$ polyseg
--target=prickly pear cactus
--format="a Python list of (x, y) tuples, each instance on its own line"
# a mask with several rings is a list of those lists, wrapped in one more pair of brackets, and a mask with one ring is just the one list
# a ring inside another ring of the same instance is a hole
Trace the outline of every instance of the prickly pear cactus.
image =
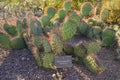
[(79, 27), (78, 25), (79, 32), (83, 35), (87, 35), (87, 33), (86, 33), (89, 27), (89, 26), (86, 22), (82, 21), (81, 22)]
[(54, 65), (54, 54), (50, 53), (45, 53), (43, 59), (43, 67), (48, 68), (52, 68)]
[(84, 64), (88, 69), (89, 70), (94, 73), (96, 73), (100, 72), (100, 73), (105, 71), (105, 68), (99, 64), (94, 55), (92, 54), (93, 55), (89, 54), (88, 54), (84, 60), (84, 62), (83, 60)]
[(20, 36), (21, 38), (23, 31), (23, 27), (22, 22), (18, 20), (16, 24), (17, 24), (16, 27), (17, 32), (18, 36)]
[(2, 33), (0, 33), (0, 45), (6, 48), (10, 48), (11, 47), (10, 44), (10, 40), (8, 36)]
[(16, 38), (11, 41), (11, 45), (13, 49), (21, 49), (25, 48), (25, 42), (23, 38)]
[(60, 19), (64, 19), (66, 15), (66, 11), (64, 10), (59, 10), (58, 14)]
[(66, 12), (70, 11), (72, 3), (70, 1), (66, 1), (64, 4), (64, 8), (66, 11)]
[(63, 52), (64, 50), (65, 54), (70, 55), (74, 55), (74, 50), (73, 46), (67, 43), (65, 43), (63, 47)]
[(92, 39), (94, 35), (93, 32), (93, 28), (88, 28), (87, 34), (87, 38)]
[(90, 42), (87, 46), (87, 51), (88, 53), (92, 53), (97, 54), (99, 51), (101, 47), (100, 46), (97, 42)]
[(98, 28), (93, 28), (93, 33), (95, 38), (101, 40), (101, 34), (102, 32), (101, 28), (97, 27)]
[(65, 41), (70, 39), (75, 35), (77, 30), (77, 26), (75, 22), (71, 21), (68, 21), (64, 23), (62, 28), (62, 32), (63, 40)]
[(61, 54), (62, 52), (63, 46), (63, 42), (61, 38), (57, 35), (56, 34), (52, 34), (51, 37), (51, 43), (50, 41), (52, 49), (52, 50), (54, 53), (55, 54)]
[(41, 20), (43, 27), (46, 27), (50, 25), (50, 20), (48, 16), (43, 16), (42, 15)]
[(56, 12), (56, 9), (53, 7), (48, 7), (47, 10), (47, 15), (49, 18), (49, 19), (53, 18)]
[(100, 16), (101, 20), (106, 21), (109, 17), (110, 11), (107, 9), (103, 9), (102, 11), (101, 9)]
[(82, 16), (88, 16), (92, 10), (92, 6), (90, 2), (86, 2), (81, 5), (81, 10), (80, 11)]
[(76, 23), (79, 27), (81, 19), (80, 16), (77, 15), (77, 14), (73, 14), (69, 16), (69, 20), (74, 20), (72, 21), (76, 22)]
[(86, 57), (87, 53), (87, 49), (82, 45), (79, 45), (74, 48), (74, 52), (75, 56), (81, 58), (79, 59), (84, 59)]
[(103, 46), (109, 47), (110, 46), (114, 43), (115, 37), (115, 32), (113, 30), (109, 29), (105, 30), (102, 34), (102, 40)]
[(51, 52), (52, 50), (50, 44), (47, 39), (43, 39), (42, 44), (43, 44), (44, 52), (47, 53)]

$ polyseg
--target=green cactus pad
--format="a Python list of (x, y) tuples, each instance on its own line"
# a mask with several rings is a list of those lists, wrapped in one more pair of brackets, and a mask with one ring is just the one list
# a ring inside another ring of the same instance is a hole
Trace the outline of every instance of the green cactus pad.
[(21, 21), (17, 21), (17, 23), (15, 24), (17, 24), (16, 28), (18, 36), (20, 36), (21, 38), (22, 34), (23, 30), (22, 32), (23, 28), (23, 26)]
[(76, 22), (76, 23), (79, 27), (81, 19), (78, 15), (74, 14), (69, 16), (69, 20), (74, 20), (72, 21)]
[(5, 23), (4, 25), (4, 29), (7, 33), (10, 26), (9, 24)]
[(54, 53), (55, 54), (60, 54), (62, 51), (63, 47), (63, 43), (61, 39), (58, 35), (54, 34), (52, 34), (52, 38), (51, 36), (52, 40), (51, 44), (52, 50)]
[(46, 27), (50, 25), (50, 20), (48, 16), (42, 16), (41, 21), (43, 26)]
[(42, 44), (43, 44), (44, 52), (47, 53), (51, 52), (52, 50), (50, 45), (48, 41), (49, 40), (43, 39)]
[(31, 19), (30, 22), (30, 30), (32, 34), (39, 35), (43, 32), (42, 30), (41, 23), (37, 20), (35, 20)]
[(82, 21), (81, 22), (79, 27), (78, 25), (78, 28), (81, 34), (83, 35), (87, 35), (87, 33), (86, 33), (88, 29), (89, 26), (86, 22)]
[(58, 14), (60, 19), (64, 19), (64, 18), (66, 15), (66, 11), (64, 10), (59, 10)]
[(71, 21), (67, 21), (67, 22), (63, 24), (62, 31), (63, 40), (65, 41), (70, 39), (75, 35), (77, 30), (77, 26), (75, 22)]
[(99, 66), (98, 65), (94, 57), (90, 55), (87, 55), (83, 62), (84, 62), (84, 64), (87, 68), (89, 70), (94, 73), (97, 73), (98, 71)]
[(64, 52), (68, 55), (73, 55), (74, 53), (74, 49), (72, 45), (68, 44), (64, 44), (63, 49)]
[(38, 66), (42, 66), (43, 65), (43, 61), (39, 54), (40, 53), (36, 53), (36, 55), (34, 55), (35, 59), (37, 62)]
[(102, 36), (102, 38), (107, 37), (113, 37), (114, 39), (115, 35), (115, 31), (114, 31), (110, 29), (105, 29), (107, 30), (103, 31)]
[(102, 10), (101, 11), (100, 16), (101, 20), (105, 21), (109, 18), (109, 14), (111, 12), (107, 9), (104, 9)]
[(10, 27), (8, 30), (8, 35), (9, 33), (12, 37), (13, 36), (17, 35), (16, 27), (12, 26), (14, 27)]
[(23, 28), (26, 28), (27, 26), (27, 19), (25, 17), (22, 22)]
[(4, 34), (0, 33), (0, 45), (6, 48), (10, 48), (10, 40), (8, 36)]
[(93, 33), (95, 38), (97, 39), (101, 39), (101, 32), (102, 32), (101, 28), (93, 28)]
[(87, 32), (87, 38), (92, 39), (94, 35), (93, 32), (93, 28), (89, 28)]
[(40, 49), (42, 49), (42, 42), (43, 40), (41, 36), (35, 36), (33, 42), (34, 40), (34, 45), (38, 47)]
[(83, 3), (81, 7), (81, 11), (80, 11), (82, 16), (88, 16), (92, 10), (92, 6), (90, 2), (87, 2)]
[(97, 42), (90, 42), (87, 46), (87, 51), (88, 53), (92, 53), (97, 54), (99, 51), (101, 47), (100, 46)]
[(84, 59), (85, 58), (87, 54), (87, 50), (86, 49), (83, 45), (78, 45), (80, 46), (76, 46), (74, 49), (74, 52), (75, 56), (81, 59)]
[(114, 42), (115, 41), (113, 37), (104, 37), (102, 40), (102, 45), (108, 47), (110, 47)]
[(43, 67), (48, 68), (52, 68), (54, 65), (54, 54), (50, 53), (45, 53), (43, 59)]
[(67, 12), (70, 11), (72, 3), (70, 1), (66, 1), (64, 4), (64, 8)]
[(55, 12), (56, 14), (56, 9), (52, 7), (48, 7), (47, 10), (47, 15), (49, 18), (50, 20), (53, 16), (54, 18)]
[(16, 38), (11, 41), (11, 45), (13, 49), (21, 49), (25, 48), (25, 42), (23, 38)]

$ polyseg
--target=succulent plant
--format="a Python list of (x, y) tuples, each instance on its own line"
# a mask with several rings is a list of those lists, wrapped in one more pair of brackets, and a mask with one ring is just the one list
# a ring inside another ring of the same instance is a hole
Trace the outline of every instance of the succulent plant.
[(43, 27), (46, 27), (50, 25), (50, 20), (48, 16), (42, 16), (41, 20)]
[(47, 39), (43, 39), (42, 42), (45, 54), (46, 53), (48, 53), (52, 51), (50, 44)]
[(18, 36), (20, 36), (21, 38), (23, 31), (23, 27), (22, 22), (18, 20), (16, 24), (17, 24), (16, 27), (17, 32)]
[(105, 21), (109, 18), (109, 14), (111, 12), (107, 9), (103, 9), (102, 11), (101, 9), (100, 16), (101, 20)]
[(3, 27), (4, 29), (9, 35), (13, 36), (17, 35), (16, 27), (14, 26), (10, 26), (9, 24), (5, 23)]
[(43, 57), (43, 67), (48, 68), (52, 68), (54, 65), (54, 54), (50, 53), (45, 53)]
[(107, 30), (104, 30), (102, 34), (102, 38), (107, 37), (115, 37), (115, 31), (114, 31), (110, 29), (105, 29)]
[(66, 11), (64, 10), (59, 10), (58, 14), (60, 19), (64, 19), (66, 15)]
[(101, 35), (102, 31), (101, 28), (97, 27), (99, 28), (93, 28), (93, 33), (95, 38), (101, 40)]
[(102, 45), (108, 47), (110, 47), (115, 41), (113, 37), (111, 37), (107, 36), (109, 37), (104, 37), (102, 40)]
[(86, 22), (82, 21), (81, 22), (79, 27), (78, 25), (78, 28), (81, 34), (83, 35), (87, 35), (87, 33), (86, 33), (89, 27), (89, 26)]
[(16, 38), (12, 40), (11, 43), (11, 47), (14, 49), (21, 49), (25, 48), (25, 42), (23, 38)]
[(63, 40), (65, 41), (70, 39), (75, 35), (77, 30), (77, 26), (75, 22), (71, 21), (68, 21), (64, 23), (62, 28), (62, 32)]
[(76, 23), (79, 27), (81, 19), (80, 16), (76, 15), (77, 14), (73, 14), (69, 16), (69, 20), (74, 20), (72, 21), (76, 22)]
[(87, 46), (87, 51), (88, 53), (92, 53), (97, 54), (100, 50), (101, 47), (100, 46), (97, 42), (90, 42)]
[(84, 64), (88, 70), (89, 70), (94, 73), (97, 73), (98, 71), (99, 66), (98, 65), (94, 57), (90, 55), (87, 55), (83, 62), (84, 62)]
[(23, 28), (26, 28), (27, 26), (27, 19), (25, 17), (22, 22)]
[(50, 20), (53, 16), (54, 18), (55, 12), (56, 14), (56, 9), (53, 7), (48, 7), (47, 10), (47, 15), (49, 18)]
[(84, 59), (86, 57), (87, 53), (87, 52), (86, 48), (82, 45), (79, 45), (74, 48), (74, 52), (75, 56), (81, 58), (79, 59)]
[(63, 52), (64, 50), (65, 54), (70, 55), (74, 55), (74, 50), (73, 46), (67, 43), (65, 43), (63, 47)]
[(30, 22), (30, 32), (35, 35), (39, 35), (44, 32), (42, 30), (41, 23), (37, 20), (35, 20), (31, 19)]
[(35, 46), (39, 48), (37, 49), (42, 49), (42, 42), (43, 40), (41, 36), (35, 36), (33, 40)]
[(62, 51), (63, 47), (63, 43), (61, 39), (58, 35), (54, 34), (52, 34), (51, 37), (51, 43), (50, 41), (52, 49), (52, 50), (54, 53), (55, 54), (60, 54)]
[(94, 33), (93, 32), (93, 28), (88, 28), (87, 34), (87, 38), (92, 39), (93, 39)]
[(67, 12), (70, 11), (72, 3), (70, 1), (66, 1), (64, 4), (64, 8)]
[(11, 47), (10, 44), (10, 40), (8, 36), (2, 33), (0, 33), (0, 45), (6, 48), (10, 48)]
[(84, 2), (81, 6), (81, 11), (80, 11), (82, 16), (88, 16), (92, 10), (92, 6), (90, 2)]

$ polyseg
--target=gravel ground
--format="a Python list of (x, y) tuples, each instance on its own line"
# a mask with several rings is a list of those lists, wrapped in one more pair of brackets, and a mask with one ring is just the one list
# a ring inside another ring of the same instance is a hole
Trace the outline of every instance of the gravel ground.
[[(19, 50), (8, 50), (0, 47), (0, 80), (53, 80), (52, 75), (53, 74), (57, 73), (56, 72), (55, 70), (46, 69), (41, 67), (38, 67), (33, 56), (32, 55), (27, 49)], [(115, 59), (115, 55), (113, 51), (112, 50), (108, 50), (104, 48), (102, 48), (98, 54), (98, 56), (102, 64), (106, 67), (106, 71), (104, 73), (100, 74), (94, 74), (88, 71), (81, 63), (77, 64), (74, 63), (72, 68), (59, 69), (60, 73), (61, 71), (63, 75), (63, 79), (61, 80), (120, 80), (120, 64), (119, 62), (114, 60)]]

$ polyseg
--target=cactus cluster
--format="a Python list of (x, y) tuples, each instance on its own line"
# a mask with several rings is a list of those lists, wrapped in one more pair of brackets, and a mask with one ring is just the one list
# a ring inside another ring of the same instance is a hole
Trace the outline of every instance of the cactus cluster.
[[(103, 44), (105, 46), (110, 46), (113, 44), (115, 36), (115, 31), (110, 28), (104, 28), (106, 29), (101, 28), (101, 22), (108, 17), (108, 11), (101, 11), (99, 19), (96, 19), (95, 15), (93, 14), (92, 14), (92, 9), (93, 11), (94, 9), (90, 2), (86, 2), (81, 5), (80, 11), (77, 11), (71, 10), (71, 5), (73, 4), (69, 1), (66, 1), (63, 6), (63, 8), (57, 11), (54, 7), (48, 7), (46, 11), (46, 14), (43, 14), (39, 19), (34, 17), (32, 14), (27, 14), (28, 18), (24, 18), (23, 21), (17, 21), (15, 26), (12, 26), (6, 23), (5, 24), (3, 30), (5, 31), (1, 32), (0, 33), (0, 45), (8, 48), (21, 49), (27, 46), (30, 51), (31, 51), (37, 62), (39, 66), (42, 66), (48, 68), (52, 68), (54, 65), (54, 56), (57, 55), (67, 54), (72, 55), (79, 58), (83, 60), (83, 61), (86, 66), (90, 71), (95, 72), (99, 70), (101, 70), (103, 69), (99, 67), (94, 57), (88, 54), (90, 53), (94, 53), (93, 55), (97, 54), (98, 53), (100, 49), (100, 45), (98, 43), (94, 42), (90, 42), (87, 46), (83, 45), (81, 45), (74, 47), (65, 43), (77, 34), (83, 37), (83, 36), (90, 39), (91, 40), (100, 40)], [(92, 16), (92, 19), (90, 16), (92, 15)]]

